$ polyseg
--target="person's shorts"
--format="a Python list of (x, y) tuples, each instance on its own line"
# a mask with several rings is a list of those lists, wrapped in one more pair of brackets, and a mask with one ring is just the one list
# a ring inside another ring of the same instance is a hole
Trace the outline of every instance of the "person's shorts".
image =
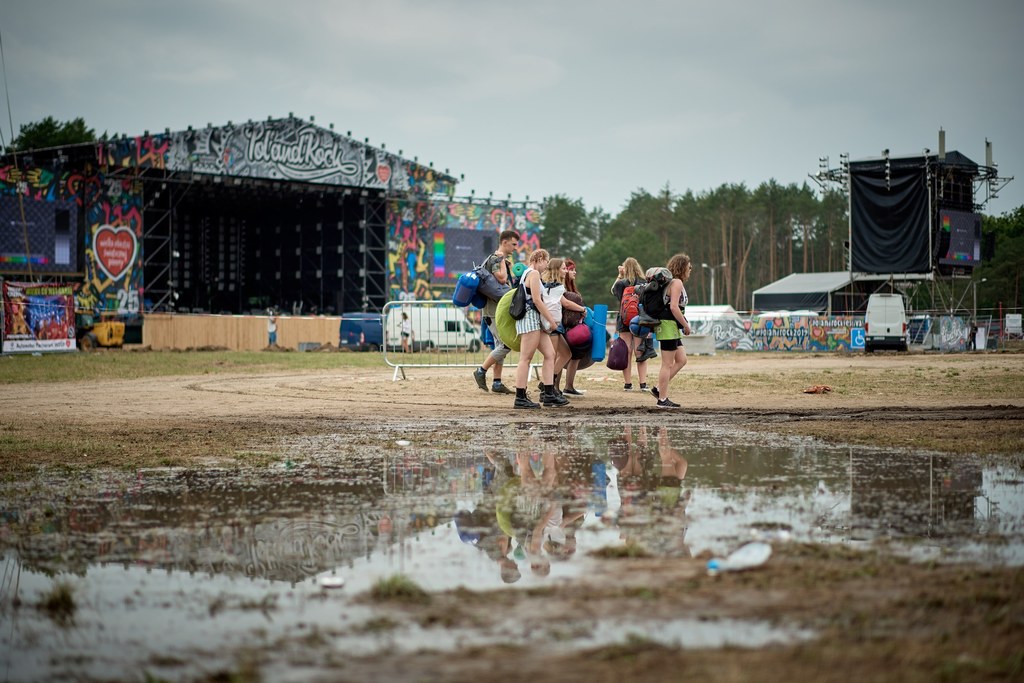
[(671, 339), (659, 340), (659, 344), (663, 352), (674, 352), (682, 345), (682, 341), (681, 337), (676, 339)]
[(534, 308), (529, 308), (526, 312), (525, 316), (521, 319), (516, 321), (516, 333), (520, 335), (542, 330), (540, 313)]

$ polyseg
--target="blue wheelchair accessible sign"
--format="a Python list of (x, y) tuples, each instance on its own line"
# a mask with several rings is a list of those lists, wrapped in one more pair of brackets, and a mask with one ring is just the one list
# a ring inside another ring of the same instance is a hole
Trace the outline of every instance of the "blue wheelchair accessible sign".
[(863, 328), (851, 328), (851, 349), (863, 349), (865, 345), (865, 337)]

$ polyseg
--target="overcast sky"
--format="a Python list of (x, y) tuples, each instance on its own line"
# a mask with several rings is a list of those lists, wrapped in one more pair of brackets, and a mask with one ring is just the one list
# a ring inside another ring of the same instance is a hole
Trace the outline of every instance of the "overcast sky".
[[(346, 133), (465, 176), (458, 194), (536, 199), (559, 193), (616, 214), (637, 189), (705, 192), (725, 183), (803, 183), (825, 155), (838, 167), (840, 152), (865, 159), (888, 147), (895, 156), (937, 149), (938, 129), (946, 129), (946, 146), (984, 164), (984, 140), (992, 140), (1000, 176), (1016, 176), (984, 210), (997, 215), (1024, 204), (1024, 1), (862, 0), (855, 2), (820, 0), (711, 2), (571, 0), (362, 0), (159, 0), (24, 0), (0, 6), (0, 25), (13, 130), (49, 115), (65, 120), (81, 116), (99, 133), (138, 133), (297, 115)], [(2, 115), (3, 140), (11, 140), (11, 122)]]

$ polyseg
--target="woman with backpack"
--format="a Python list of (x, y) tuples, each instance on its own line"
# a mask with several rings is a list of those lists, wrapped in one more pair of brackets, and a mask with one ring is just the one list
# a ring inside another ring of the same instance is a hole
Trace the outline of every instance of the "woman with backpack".
[[(620, 338), (624, 340), (630, 349), (630, 356), (634, 358), (640, 391), (649, 392), (647, 382), (647, 363), (646, 346), (642, 349), (639, 341), (634, 339), (629, 327), (630, 320), (638, 314), (638, 297), (634, 291), (635, 287), (645, 282), (644, 271), (636, 259), (628, 256), (618, 269), (618, 276), (610, 291), (619, 303), (619, 314), (616, 321), (616, 330)], [(633, 391), (631, 361), (623, 368), (624, 391)]]
[(691, 331), (690, 325), (684, 315), (685, 307), (688, 302), (688, 298), (684, 284), (692, 273), (692, 264), (689, 256), (683, 253), (677, 253), (670, 258), (666, 266), (673, 279), (665, 286), (667, 293), (665, 300), (666, 315), (657, 329), (657, 338), (662, 350), (662, 363), (658, 378), (658, 385), (651, 390), (657, 401), (658, 408), (678, 408), (680, 405), (670, 400), (668, 394), (670, 382), (687, 362), (685, 350), (681, 340), (682, 335), (689, 335)]
[(557, 330), (561, 323), (560, 317), (556, 320), (548, 306), (544, 302), (544, 287), (539, 273), (548, 267), (549, 253), (543, 249), (537, 249), (530, 254), (527, 269), (523, 272), (518, 286), (525, 289), (526, 299), (526, 314), (516, 321), (516, 331), (520, 338), (520, 353), (516, 376), (516, 396), (513, 408), (539, 408), (540, 404), (533, 401), (526, 395), (531, 363), (535, 352), (539, 350), (543, 356), (541, 402), (546, 406), (563, 406), (569, 403), (568, 399), (555, 393), (553, 389), (553, 373), (555, 353), (549, 331)]

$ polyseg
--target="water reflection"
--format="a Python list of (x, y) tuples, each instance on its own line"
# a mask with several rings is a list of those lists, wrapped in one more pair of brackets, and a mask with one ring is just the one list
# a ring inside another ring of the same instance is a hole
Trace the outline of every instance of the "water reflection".
[(325, 572), (347, 572), (372, 577), (400, 571), (410, 573), (427, 586), (486, 588), (573, 576), (582, 556), (602, 546), (631, 543), (662, 557), (686, 557), (706, 551), (719, 554), (756, 534), (782, 529), (803, 542), (844, 542), (886, 536), (921, 538), (964, 547), (983, 540), (999, 541), (1003, 561), (1021, 564), (1020, 476), (994, 474), (972, 458), (763, 443), (704, 431), (634, 425), (515, 428), (498, 440), (512, 445), (464, 452), (412, 448), (333, 459), (292, 469), (110, 472), (63, 476), (51, 473), (36, 481), (4, 483), (0, 500), (0, 549), (13, 549), (27, 567), (46, 572), (84, 573), (91, 565), (140, 565), (168, 570), (267, 579), (295, 584)]

